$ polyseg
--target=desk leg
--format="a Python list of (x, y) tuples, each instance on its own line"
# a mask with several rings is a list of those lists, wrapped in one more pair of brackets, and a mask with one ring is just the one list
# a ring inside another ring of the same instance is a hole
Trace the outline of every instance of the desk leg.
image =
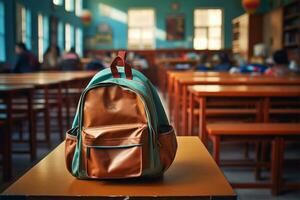
[(270, 103), (270, 99), (269, 97), (265, 97), (263, 100), (262, 107), (263, 105), (262, 110), (262, 118), (263, 122), (268, 122), (269, 120), (269, 111)]
[[(262, 112), (261, 118), (263, 122), (269, 122), (269, 116), (270, 98), (268, 97), (264, 97), (262, 100), (262, 108), (261, 112)], [(264, 141), (260, 143), (261, 147), (261, 161), (266, 161), (267, 159), (268, 145), (269, 147), (268, 142)], [(260, 176), (260, 169), (258, 169), (257, 174), (258, 179)]]
[(48, 86), (45, 86), (44, 89), (44, 93), (45, 107), (44, 116), (45, 114), (44, 118), (45, 130), (45, 135), (47, 143), (49, 147), (51, 146), (50, 135), (50, 119), (49, 102), (49, 91)]
[(191, 91), (189, 94), (189, 104), (190, 112), (188, 114), (188, 135), (192, 136), (193, 134), (194, 118), (193, 111), (194, 113), (194, 99), (193, 94)]
[(70, 116), (71, 118), (70, 109), (70, 102), (69, 97), (70, 99), (69, 92), (69, 82), (66, 82), (64, 89), (65, 89), (65, 94), (64, 92), (65, 98), (66, 113), (67, 123), (67, 130), (71, 129), (70, 128)]
[(64, 138), (63, 122), (62, 111), (62, 88), (61, 84), (59, 84), (57, 89), (58, 89), (57, 99), (58, 101), (58, 124), (60, 136), (60, 139), (63, 140)]
[(282, 182), (283, 161), (284, 140), (282, 138), (276, 137), (272, 143), (272, 148), (271, 167), (271, 171), (272, 195), (277, 195), (280, 193)]
[(180, 95), (179, 97), (180, 93), (179, 95), (180, 89), (180, 87), (178, 82), (176, 82), (175, 85), (175, 95), (174, 110), (174, 115), (173, 113), (174, 118), (174, 122), (176, 130), (179, 131), (179, 122), (178, 115), (180, 104)]
[(174, 97), (173, 90), (172, 92), (173, 86), (173, 81), (171, 76), (169, 74), (168, 83), (168, 90), (167, 99), (169, 110), (170, 120), (171, 118), (171, 117), (173, 106), (172, 97)]
[(201, 140), (206, 147), (207, 145), (207, 141), (206, 124), (206, 99), (205, 97), (201, 97), (200, 99), (199, 97), (199, 107), (200, 105), (199, 110), (199, 135), (201, 139)]
[(220, 137), (218, 136), (214, 136), (212, 137), (213, 143), (213, 156), (215, 161), (219, 166), (220, 164)]
[(3, 157), (3, 179), (6, 181), (10, 180), (12, 176), (12, 128), (13, 124), (12, 120), (12, 98), (11, 94), (7, 94), (7, 96), (5, 96), (4, 101), (7, 107), (7, 112), (6, 110), (7, 118), (7, 123), (5, 128), (4, 129), (4, 142)]
[(182, 87), (183, 96), (182, 97), (182, 111), (181, 109), (182, 113), (181, 112), (182, 119), (182, 125), (181, 130), (182, 134), (187, 135), (187, 87), (188, 86), (184, 85)]
[(29, 126), (29, 134), (30, 152), (31, 161), (32, 161), (36, 160), (37, 148), (37, 143), (36, 136), (37, 138), (36, 129), (36, 118), (33, 111), (33, 93), (34, 92), (30, 91), (28, 97), (28, 108)]

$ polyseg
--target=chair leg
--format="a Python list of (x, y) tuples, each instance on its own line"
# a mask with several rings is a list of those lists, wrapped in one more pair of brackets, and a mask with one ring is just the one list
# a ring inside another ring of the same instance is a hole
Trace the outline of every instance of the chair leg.
[(261, 178), (261, 169), (259, 165), (256, 164), (261, 161), (261, 144), (260, 142), (256, 142), (255, 145), (255, 156), (256, 161), (255, 174), (255, 178), (256, 180), (260, 180)]
[(19, 136), (19, 140), (22, 141), (23, 141), (24, 138), (23, 137), (24, 130), (23, 129), (23, 123), (21, 122), (19, 123), (18, 124), (19, 132), (18, 130)]
[(276, 137), (272, 143), (272, 148), (271, 167), (271, 179), (272, 187), (271, 189), (272, 195), (277, 195), (280, 193), (282, 184), (282, 177), (283, 165), (283, 161), (284, 141), (283, 139), (278, 137), (277, 139)]
[(49, 124), (50, 122), (49, 118), (49, 114), (47, 110), (46, 111), (47, 107), (44, 112), (44, 130), (46, 143), (49, 148), (51, 148), (50, 132), (50, 128)]
[(218, 136), (214, 136), (212, 137), (213, 147), (213, 157), (215, 161), (219, 166), (220, 164), (220, 137)]
[(247, 142), (246, 141), (244, 148), (244, 157), (245, 159), (249, 159), (249, 148), (250, 144)]

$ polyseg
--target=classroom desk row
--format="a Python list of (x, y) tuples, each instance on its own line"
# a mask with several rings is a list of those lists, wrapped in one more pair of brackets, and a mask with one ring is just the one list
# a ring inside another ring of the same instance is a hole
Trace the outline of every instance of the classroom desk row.
[[(0, 103), (1, 107), (0, 114), (0, 129), (4, 131), (2, 144), (3, 160), (3, 164), (4, 180), (10, 180), (12, 173), (11, 159), (12, 153), (12, 132), (18, 123), (28, 122), (29, 126), (29, 140), (20, 140), (17, 142), (29, 142), (29, 151), (31, 160), (36, 160), (36, 148), (37, 142), (46, 142), (49, 147), (50, 145), (50, 135), (52, 127), (50, 123), (51, 111), (55, 109), (57, 123), (61, 139), (64, 139), (64, 121), (66, 121), (67, 128), (69, 129), (72, 104), (76, 106), (80, 93), (95, 72), (42, 72), (40, 73), (16, 74), (0, 74)], [(37, 119), (39, 113), (43, 113), (44, 120), (45, 140), (43, 141), (37, 141)], [(23, 151), (23, 153), (28, 153), (27, 151)], [(66, 117), (63, 116), (64, 112)]]
[[(223, 133), (222, 127), (226, 124), (241, 124), (241, 127), (252, 123), (257, 132), (252, 133), (250, 128), (251, 135), (255, 139), (255, 157), (253, 162), (255, 171), (255, 177), (258, 181), (260, 177), (261, 166), (267, 163), (266, 158), (267, 148), (263, 131), (259, 132), (261, 123), (265, 124), (273, 121), (283, 124), (285, 127), (294, 122), (299, 123), (300, 119), (300, 76), (295, 75), (291, 75), (283, 77), (273, 77), (262, 75), (234, 74), (213, 72), (180, 72), (168, 71), (167, 99), (169, 105), (170, 117), (177, 131), (177, 135), (198, 135), (204, 144), (208, 147), (209, 138), (207, 130), (208, 125), (212, 124), (222, 130), (218, 132)], [(272, 178), (271, 184), (265, 185), (259, 183), (254, 183), (236, 184), (235, 187), (272, 187), (271, 185), (280, 185), (276, 179)], [(239, 162), (227, 162), (227, 166), (242, 166), (249, 161), (248, 152), (246, 152), (244, 160), (235, 160)], [(238, 134), (232, 136), (231, 141), (240, 141), (246, 135)], [(282, 180), (282, 174), (275, 172), (272, 167), (272, 176)], [(271, 190), (273, 194), (278, 194), (283, 185)], [(282, 139), (291, 138), (288, 134), (282, 133)], [(244, 140), (243, 142), (247, 147), (250, 143)], [(298, 188), (300, 185), (294, 184), (293, 188)], [(276, 165), (276, 167), (282, 171), (281, 167)], [(276, 140), (267, 140), (275, 143)], [(281, 155), (284, 149), (280, 148)], [(215, 141), (212, 142), (215, 148)]]
[[(211, 87), (202, 87), (206, 93), (211, 91), (211, 93), (218, 93), (219, 89), (225, 89), (227, 97), (239, 91), (243, 92), (244, 97), (248, 93), (252, 98), (257, 97), (257, 99), (261, 99), (260, 93), (264, 93), (265, 90), (271, 89), (273, 97), (289, 97), (298, 98), (299, 94), (300, 88), (289, 86), (296, 86), (300, 85), (300, 76), (273, 77), (262, 75), (235, 74), (231, 74), (223, 72), (184, 72), (168, 71), (168, 79), (167, 92), (166, 94), (169, 105), (170, 116), (174, 123), (178, 134), (185, 133), (191, 134), (192, 129), (188, 129), (188, 105), (189, 91), (187, 87), (197, 85), (215, 85)], [(286, 91), (292, 90), (292, 94), (283, 92), (287, 88), (293, 88)], [(234, 87), (227, 87), (230, 86), (244, 86), (237, 89)], [(200, 92), (198, 96), (203, 95)], [(266, 88), (261, 88), (262, 85)], [(216, 87), (221, 86), (223, 87)]]

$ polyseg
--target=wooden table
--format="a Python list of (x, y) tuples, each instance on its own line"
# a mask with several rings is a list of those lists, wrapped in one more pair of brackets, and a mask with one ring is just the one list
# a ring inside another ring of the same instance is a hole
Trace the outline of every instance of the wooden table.
[[(52, 72), (40, 72), (36, 73), (14, 74), (0, 74), (0, 85), (33, 85), (37, 90), (41, 88), (44, 92), (44, 103), (46, 111), (46, 117), (49, 118), (49, 88), (55, 88), (58, 90), (56, 94), (57, 94), (58, 115), (58, 119), (60, 132), (61, 137), (63, 137), (64, 133), (62, 126), (62, 106), (63, 102), (66, 106), (67, 120), (67, 127), (71, 126), (70, 125), (70, 102), (69, 95), (70, 91), (75, 85), (79, 85), (83, 88), (85, 87), (86, 81), (90, 79), (95, 75), (96, 71), (89, 71), (67, 72), (61, 72), (56, 71)], [(50, 127), (49, 123), (45, 123), (46, 127), (46, 135), (50, 135)], [(66, 101), (62, 102), (64, 98)]]
[(207, 143), (206, 124), (206, 116), (207, 98), (213, 98), (216, 100), (219, 98), (229, 97), (233, 99), (236, 98), (240, 99), (243, 98), (247, 99), (251, 98), (255, 98), (261, 105), (258, 107), (261, 121), (266, 122), (269, 120), (269, 116), (270, 98), (275, 97), (285, 97), (300, 98), (300, 86), (248, 86), (244, 85), (236, 86), (208, 85), (196, 86), (189, 86), (188, 89), (190, 93), (189, 102), (189, 106), (191, 110), (189, 114), (189, 122), (188, 126), (189, 130), (189, 134), (191, 134), (194, 125), (193, 114), (194, 104), (195, 102), (199, 104), (199, 132), (201, 140), (205, 144)]
[(54, 199), (57, 197), (62, 197), (66, 199), (80, 198), (85, 199), (91, 198), (92, 199), (149, 199), (151, 198), (164, 199), (168, 198), (173, 199), (205, 199), (209, 200), (228, 199), (236, 199), (236, 195), (220, 170), (206, 149), (197, 137), (178, 137), (178, 151), (174, 163), (161, 179), (156, 180), (124, 181), (96, 181), (78, 180), (70, 175), (66, 170), (64, 158), (64, 142), (39, 163), (2, 193), (0, 197), (7, 197), (20, 196), (29, 199), (39, 199), (44, 196), (44, 199)]
[(5, 119), (4, 119), (6, 127), (6, 131), (3, 132), (3, 172), (4, 180), (9, 180), (12, 175), (12, 138), (13, 116), (13, 100), (20, 97), (24, 98), (25, 96), (27, 99), (27, 107), (28, 105), (27, 115), (29, 123), (29, 136), (30, 154), (31, 160), (36, 160), (36, 133), (34, 121), (35, 121), (33, 114), (32, 105), (33, 97), (33, 93), (34, 87), (26, 85), (21, 86), (6, 86), (0, 85), (0, 99), (2, 99), (5, 106), (6, 106), (5, 113)]
[[(175, 88), (174, 99), (175, 97), (174, 104), (175, 102), (174, 109), (174, 122), (178, 131), (179, 129), (179, 122), (182, 122), (181, 130), (182, 134), (187, 132), (187, 106), (188, 92), (187, 87), (193, 85), (252, 85), (262, 86), (267, 85), (274, 85), (279, 86), (281, 85), (290, 86), (300, 85), (300, 76), (282, 77), (277, 77), (255, 76), (235, 76), (223, 75), (219, 77), (208, 76), (210, 77), (193, 77), (195, 78), (188, 77), (184, 77), (178, 78), (175, 82)], [(180, 109), (182, 105), (182, 109)], [(181, 114), (180, 113), (181, 110)], [(181, 115), (181, 119), (180, 118)]]

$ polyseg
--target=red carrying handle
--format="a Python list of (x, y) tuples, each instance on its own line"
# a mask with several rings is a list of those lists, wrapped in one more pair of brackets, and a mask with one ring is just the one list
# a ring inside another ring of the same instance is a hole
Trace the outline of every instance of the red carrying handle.
[(119, 51), (117, 56), (112, 62), (110, 66), (111, 71), (114, 78), (120, 78), (120, 75), (118, 71), (117, 65), (120, 66), (124, 66), (125, 68), (125, 72), (126, 78), (132, 80), (132, 73), (131, 66), (125, 61), (126, 55), (126, 51)]

